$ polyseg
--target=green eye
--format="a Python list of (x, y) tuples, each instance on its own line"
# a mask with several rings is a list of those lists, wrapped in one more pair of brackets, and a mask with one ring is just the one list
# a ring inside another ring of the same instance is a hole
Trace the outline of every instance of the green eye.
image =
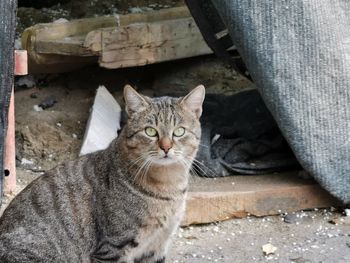
[(145, 132), (148, 136), (153, 137), (157, 136), (157, 130), (151, 127), (146, 127)]
[(174, 129), (173, 135), (177, 137), (180, 137), (184, 135), (185, 133), (185, 128), (181, 127), (177, 128), (175, 131)]

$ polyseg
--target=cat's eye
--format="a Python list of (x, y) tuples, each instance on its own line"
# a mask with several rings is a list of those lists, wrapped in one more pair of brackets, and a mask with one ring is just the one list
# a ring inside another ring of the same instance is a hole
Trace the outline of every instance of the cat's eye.
[(146, 127), (145, 130), (145, 132), (148, 136), (153, 137), (157, 136), (157, 134), (158, 134), (156, 129), (151, 127)]
[(180, 127), (176, 129), (175, 129), (173, 133), (174, 136), (179, 137), (183, 136), (185, 133), (185, 129), (184, 127)]

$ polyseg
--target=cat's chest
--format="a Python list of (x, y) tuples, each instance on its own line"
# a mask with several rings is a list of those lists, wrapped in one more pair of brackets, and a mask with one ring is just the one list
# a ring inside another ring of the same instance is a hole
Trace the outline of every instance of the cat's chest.
[(164, 204), (157, 204), (153, 206), (150, 206), (149, 212), (149, 216), (144, 218), (144, 221), (140, 229), (139, 234), (140, 238), (144, 237), (145, 239), (149, 238), (153, 235), (169, 234), (169, 231), (171, 231), (178, 226), (183, 216), (185, 208), (185, 200), (180, 200), (174, 203)]
[(170, 240), (171, 235), (173, 234), (178, 227), (182, 219), (184, 213), (185, 207), (185, 201), (181, 201), (175, 205), (168, 205), (168, 207), (160, 206), (162, 207), (151, 209), (150, 212), (150, 216), (145, 219), (144, 223), (140, 229), (136, 238), (137, 242), (139, 245), (138, 247), (133, 249), (130, 253), (131, 258), (135, 259), (140, 258), (145, 255), (150, 255), (156, 251), (165, 250)]

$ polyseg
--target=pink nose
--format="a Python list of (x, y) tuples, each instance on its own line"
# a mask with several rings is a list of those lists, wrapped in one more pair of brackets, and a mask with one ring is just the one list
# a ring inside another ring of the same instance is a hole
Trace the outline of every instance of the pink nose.
[(167, 154), (172, 147), (172, 141), (168, 138), (162, 138), (159, 142), (159, 147)]

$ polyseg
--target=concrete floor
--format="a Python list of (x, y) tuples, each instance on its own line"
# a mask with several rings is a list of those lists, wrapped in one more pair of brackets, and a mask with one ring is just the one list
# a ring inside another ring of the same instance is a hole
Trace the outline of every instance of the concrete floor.
[[(183, 262), (195, 263), (214, 262), (238, 263), (241, 262), (287, 262), (304, 263), (309, 262), (322, 263), (343, 263), (350, 262), (350, 216), (345, 217), (341, 212), (337, 212), (332, 209), (315, 210), (315, 211), (298, 212), (287, 217), (293, 223), (288, 223), (284, 222), (284, 215), (259, 218), (250, 217), (242, 219), (235, 219), (215, 224), (188, 227), (180, 229), (175, 237), (168, 262), (178, 263)], [(264, 255), (262, 246), (269, 243), (277, 248), (276, 253), (269, 255)], [(331, 219), (337, 221), (342, 224), (334, 224), (330, 223)]]
[[(167, 263), (194, 263), (217, 262), (233, 263), (262, 262), (301, 263), (350, 263), (350, 215), (346, 216), (342, 209), (329, 208), (327, 209), (317, 209), (310, 211), (301, 211), (287, 215), (286, 220), (284, 219), (286, 215), (262, 217), (258, 218), (249, 216), (242, 219), (233, 219), (218, 223), (180, 228), (173, 238), (173, 242), (168, 255)], [(6, 197), (1, 208), (2, 211), (14, 196), (40, 174), (19, 168), (17, 172), (17, 187), (15, 193)], [(276, 253), (269, 255), (264, 255), (262, 246), (269, 243), (276, 247)]]

